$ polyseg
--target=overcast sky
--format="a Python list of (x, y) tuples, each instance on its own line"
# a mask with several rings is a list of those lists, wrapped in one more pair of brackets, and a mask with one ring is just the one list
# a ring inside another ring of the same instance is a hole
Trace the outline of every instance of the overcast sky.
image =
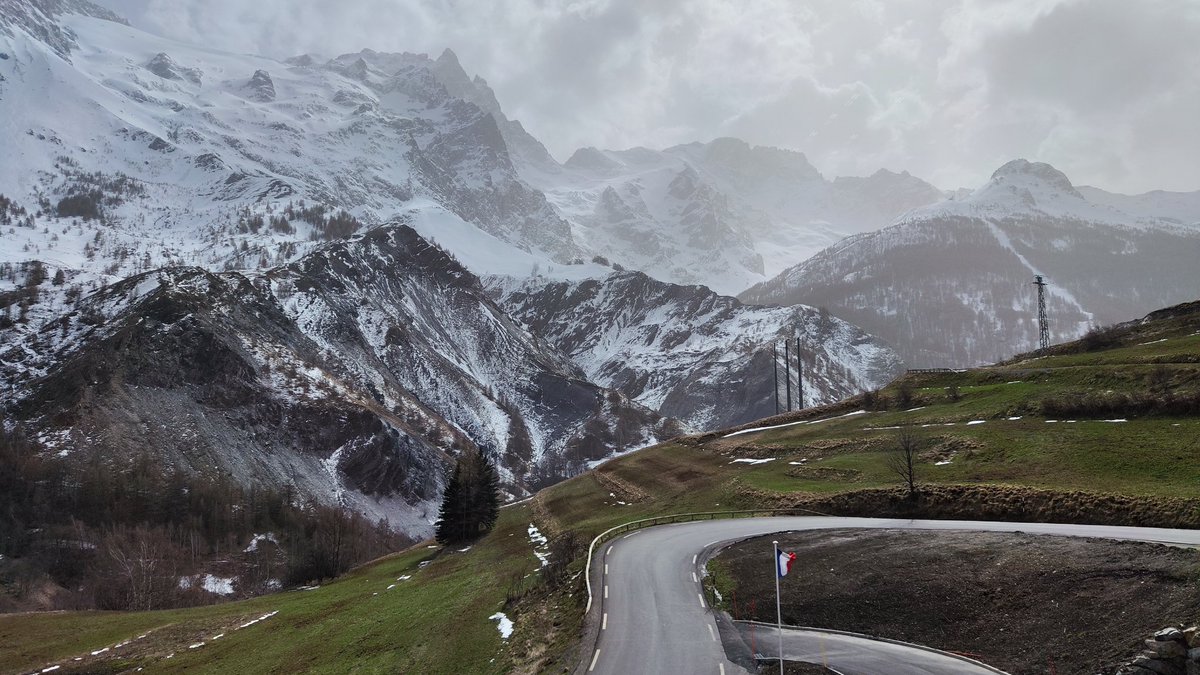
[(363, 49), (438, 53), (451, 46), (468, 72), (488, 79), (508, 116), (519, 120), (562, 161), (581, 145), (617, 149), (640, 145), (656, 147), (723, 136), (802, 151), (827, 176), (869, 174), (880, 168), (907, 170), (944, 188), (979, 185), (1003, 162), (1018, 157), (1054, 163), (1075, 182), (1123, 192), (1200, 189), (1200, 0), (500, 0), (99, 0), (150, 32), (236, 51), (284, 57), (310, 51), (329, 56)]

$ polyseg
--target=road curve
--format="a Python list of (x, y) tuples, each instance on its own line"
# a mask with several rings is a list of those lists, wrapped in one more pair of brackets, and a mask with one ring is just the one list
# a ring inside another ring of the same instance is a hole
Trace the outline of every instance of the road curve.
[[(1014, 532), (1149, 541), (1200, 547), (1200, 530), (1057, 524), (821, 517), (775, 517), (704, 521), (664, 525), (631, 532), (597, 547), (592, 563), (595, 618), (600, 627), (594, 649), (585, 655), (581, 670), (587, 673), (625, 675), (632, 673), (675, 673), (729, 675), (748, 671), (727, 657), (715, 617), (704, 597), (699, 579), (700, 570), (710, 552), (731, 541), (777, 532), (828, 529), (909, 529)], [(846, 672), (869, 673), (878, 671), (861, 669), (852, 649), (846, 651), (845, 662), (828, 660), (829, 667)], [(954, 670), (913, 670), (919, 673), (963, 673), (963, 662), (956, 660)]]
[[(995, 675), (1004, 671), (949, 654), (891, 641), (882, 641), (863, 636), (814, 630), (785, 628), (783, 636), (784, 655), (789, 660), (830, 665), (843, 675), (872, 675), (880, 673), (891, 675), (937, 675), (953, 673), (959, 675)], [(778, 648), (777, 629), (772, 625), (758, 625), (740, 621), (736, 624), (744, 639), (753, 646), (755, 653), (770, 658), (777, 658)]]

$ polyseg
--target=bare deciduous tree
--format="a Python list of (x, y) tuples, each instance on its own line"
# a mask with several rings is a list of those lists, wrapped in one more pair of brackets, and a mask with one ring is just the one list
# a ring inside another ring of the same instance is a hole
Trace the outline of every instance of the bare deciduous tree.
[(917, 457), (920, 447), (920, 439), (909, 430), (905, 429), (899, 433), (896, 439), (896, 446), (889, 453), (886, 460), (888, 469), (903, 480), (908, 489), (908, 497), (914, 500), (917, 494)]

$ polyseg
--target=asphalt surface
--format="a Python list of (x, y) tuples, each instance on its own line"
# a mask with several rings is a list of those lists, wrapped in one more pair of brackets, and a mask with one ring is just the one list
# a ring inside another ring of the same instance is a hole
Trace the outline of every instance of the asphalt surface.
[[(659, 526), (629, 533), (597, 547), (593, 561), (593, 607), (601, 627), (594, 650), (584, 656), (583, 672), (616, 675), (664, 673), (734, 675), (752, 667), (748, 646), (731, 626), (720, 626), (703, 593), (699, 573), (709, 554), (726, 543), (775, 532), (846, 528), (964, 530), (1031, 533), (1147, 541), (1200, 546), (1200, 531), (1084, 525), (816, 517), (782, 517), (702, 521)], [(970, 672), (959, 659), (938, 662), (929, 651), (870, 640), (839, 641), (837, 649), (827, 649), (824, 663), (841, 673), (920, 673), (954, 675)], [(795, 641), (796, 654), (812, 648)], [(764, 551), (764, 562), (770, 558), (770, 551)], [(759, 652), (774, 654), (760, 645)], [(785, 644), (785, 653), (791, 655), (791, 647)]]
[[(963, 675), (994, 675), (1002, 671), (948, 654), (885, 641), (874, 640), (868, 637), (809, 630), (785, 628), (783, 632), (783, 651), (786, 659), (830, 666), (844, 675), (873, 675), (884, 673), (891, 675), (938, 675), (944, 673), (957, 673)], [(736, 622), (744, 640), (752, 645), (754, 652), (768, 658), (778, 658), (778, 632), (775, 627)]]

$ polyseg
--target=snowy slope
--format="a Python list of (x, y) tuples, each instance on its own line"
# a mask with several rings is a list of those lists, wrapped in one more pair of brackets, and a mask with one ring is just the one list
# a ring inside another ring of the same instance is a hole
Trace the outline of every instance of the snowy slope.
[(771, 276), (850, 234), (883, 227), (905, 211), (943, 199), (942, 192), (909, 175), (881, 171), (867, 178), (824, 179), (801, 153), (755, 146), (724, 137), (707, 144), (695, 143), (657, 151), (641, 148), (616, 152), (585, 148), (578, 151), (556, 172), (518, 162), (518, 170), (535, 186), (544, 191), (555, 208), (572, 224), (574, 236), (583, 248), (628, 268), (642, 270), (662, 280), (684, 284), (704, 284), (721, 293), (734, 293)]
[(533, 337), (488, 299), (477, 277), (410, 228), (397, 223), (321, 247), (293, 263), (254, 275), (179, 267), (140, 274), (77, 299), (23, 340), (0, 348), (0, 379), (10, 394), (6, 422), (22, 424), (49, 448), (80, 458), (151, 451), (165, 462), (198, 471), (223, 471), (245, 482), (295, 485), (301, 496), (340, 504), (386, 519), (413, 536), (429, 535), (448, 457), (465, 448), (481, 447), (495, 456), (505, 487), (514, 495), (578, 471), (587, 463), (673, 434), (677, 427), (624, 396), (589, 382), (567, 357)]
[(642, 404), (683, 421), (699, 431), (720, 428), (775, 414), (770, 344), (779, 344), (781, 359), (783, 340), (800, 338), (804, 365), (803, 389), (806, 405), (824, 404), (888, 383), (901, 369), (900, 359), (891, 348), (852, 326), (814, 308), (802, 306), (769, 308), (748, 306), (703, 287), (666, 284), (634, 271), (578, 282), (531, 279), (516, 283), (500, 277), (488, 282), (501, 304), (535, 333), (570, 356), (592, 381), (617, 389)]
[(1200, 255), (1200, 229), (1180, 224), (1200, 221), (1200, 201), (1188, 195), (1125, 197), (1074, 187), (1064, 174), (1045, 164), (1016, 160), (999, 168), (987, 183), (971, 193), (908, 213), (889, 228), (847, 239), (741, 295), (746, 302), (770, 304), (808, 303), (821, 305), (895, 345), (911, 366), (967, 366), (994, 361), (1036, 347), (1036, 295), (1031, 284), (1034, 273), (1047, 276), (1052, 340), (1063, 341), (1079, 336), (1091, 326), (1133, 319), (1155, 307), (1172, 305), (1200, 296), (1200, 278), (1195, 271)]
[[(564, 262), (579, 255), (566, 223), (556, 217), (542, 195), (522, 182), (513, 169), (505, 138), (517, 139), (527, 156), (536, 154), (537, 142), (500, 114), (449, 92), (473, 86), (472, 99), (483, 101), (491, 94), (482, 80), (469, 81), (450, 52), (435, 60), (418, 54), (380, 54), (369, 50), (320, 63), (302, 57), (288, 62), (222, 52), (159, 38), (110, 20), (86, 15), (88, 3), (61, 3), (66, 13), (50, 18), (36, 9), (57, 3), (5, 0), (0, 30), (0, 133), (7, 161), (0, 165), (0, 193), (37, 216), (35, 227), (11, 232), (2, 255), (9, 262), (37, 257), (108, 280), (165, 264), (189, 264), (212, 268), (255, 269), (294, 259), (327, 233), (323, 224), (294, 219), (285, 227), (246, 228), (242, 223), (253, 216), (278, 216), (288, 204), (326, 207), (331, 215), (344, 208), (363, 226), (387, 221), (420, 202), (435, 204), (518, 248)], [(100, 217), (60, 216), (59, 200), (71, 195), (95, 195)]]

